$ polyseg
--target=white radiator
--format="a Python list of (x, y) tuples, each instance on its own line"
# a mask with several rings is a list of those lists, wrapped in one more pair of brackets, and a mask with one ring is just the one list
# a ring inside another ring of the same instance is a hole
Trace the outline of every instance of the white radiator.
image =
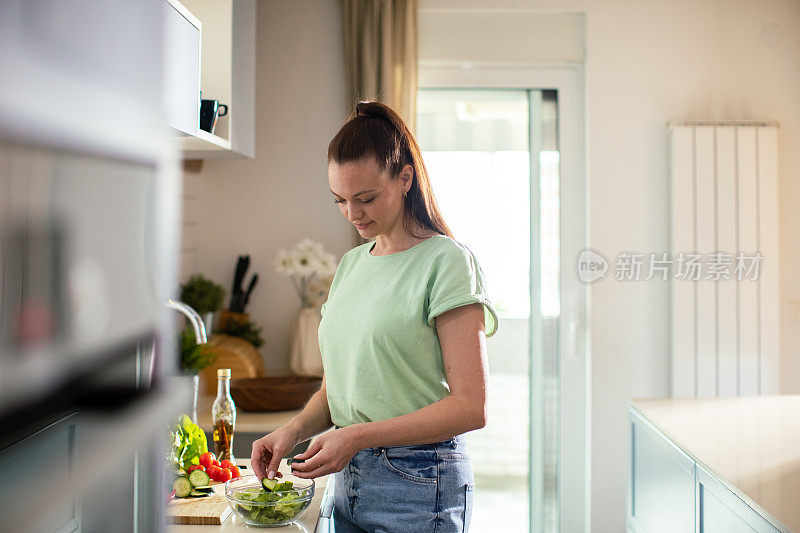
[[(673, 275), (672, 280), (672, 397), (724, 397), (779, 393), (779, 252), (777, 123), (741, 123), (679, 122), (670, 124), (671, 142), (671, 194)], [(700, 277), (690, 268), (684, 268), (682, 277), (678, 275), (680, 267), (690, 265), (692, 257), (702, 265)], [(728, 258), (728, 280), (723, 276)]]

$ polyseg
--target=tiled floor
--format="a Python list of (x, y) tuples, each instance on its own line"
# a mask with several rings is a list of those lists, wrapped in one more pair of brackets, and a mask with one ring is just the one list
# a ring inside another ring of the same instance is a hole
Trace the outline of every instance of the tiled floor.
[(476, 476), (476, 487), (475, 500), (470, 529), (470, 533), (525, 533), (529, 531), (529, 506), (528, 501), (527, 478), (516, 477), (498, 478)]

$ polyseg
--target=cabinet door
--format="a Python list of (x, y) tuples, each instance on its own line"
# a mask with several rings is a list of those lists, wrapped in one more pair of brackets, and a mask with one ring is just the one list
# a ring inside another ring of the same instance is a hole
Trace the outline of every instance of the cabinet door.
[(703, 468), (698, 466), (697, 472), (698, 488), (698, 511), (700, 524), (699, 531), (706, 533), (778, 533), (778, 530), (763, 517), (710, 474)]
[(80, 502), (73, 488), (75, 473), (72, 468), (76, 455), (76, 433), (78, 414), (66, 416), (18, 442), (0, 451), (0, 483), (5, 489), (0, 500), (0, 514), (3, 518), (2, 531), (75, 533), (81, 531)]
[(166, 0), (163, 5), (164, 19), (164, 95), (167, 123), (174, 128), (189, 135), (197, 135), (199, 123), (201, 64), (201, 23), (177, 0)]
[(631, 447), (629, 488), (628, 525), (631, 531), (653, 533), (693, 533), (695, 529), (695, 462), (670, 441), (636, 411), (631, 409), (630, 414)]

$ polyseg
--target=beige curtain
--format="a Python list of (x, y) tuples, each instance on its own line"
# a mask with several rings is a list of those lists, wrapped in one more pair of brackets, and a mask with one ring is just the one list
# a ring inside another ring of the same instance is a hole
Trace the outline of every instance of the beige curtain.
[(415, 121), (415, 105), (417, 86), (417, 0), (343, 0), (345, 59), (348, 86), (349, 108), (351, 112), (357, 100), (379, 100), (397, 111), (413, 132)]
[[(345, 65), (347, 78), (348, 114), (352, 113), (357, 100), (378, 100), (392, 107), (403, 119), (413, 132), (415, 128), (417, 77), (417, 0), (343, 0)], [(367, 242), (353, 227), (353, 240), (355, 246)]]

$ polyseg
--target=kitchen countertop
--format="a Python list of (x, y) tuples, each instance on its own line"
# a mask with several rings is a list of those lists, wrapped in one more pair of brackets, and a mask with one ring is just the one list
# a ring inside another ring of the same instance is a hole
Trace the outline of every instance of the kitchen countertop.
[(753, 397), (700, 399), (638, 399), (632, 401), (632, 406), (685, 452), (724, 484), (746, 503), (760, 507), (769, 515), (793, 531), (800, 531), (800, 394)]
[[(314, 496), (305, 514), (300, 521), (286, 526), (274, 528), (266, 528), (267, 531), (289, 531), (309, 533), (314, 532), (319, 514), (320, 505), (329, 475), (315, 479), (315, 491)], [(166, 529), (167, 533), (228, 533), (238, 531), (252, 531), (265, 528), (253, 528), (244, 523), (235, 513), (231, 513), (224, 523), (218, 526), (210, 525), (183, 525), (167, 524)], [(250, 460), (237, 460), (238, 465), (246, 465), (248, 469), (243, 471), (243, 475), (251, 475)], [(284, 473), (288, 473), (288, 469), (284, 463), (279, 470)]]

